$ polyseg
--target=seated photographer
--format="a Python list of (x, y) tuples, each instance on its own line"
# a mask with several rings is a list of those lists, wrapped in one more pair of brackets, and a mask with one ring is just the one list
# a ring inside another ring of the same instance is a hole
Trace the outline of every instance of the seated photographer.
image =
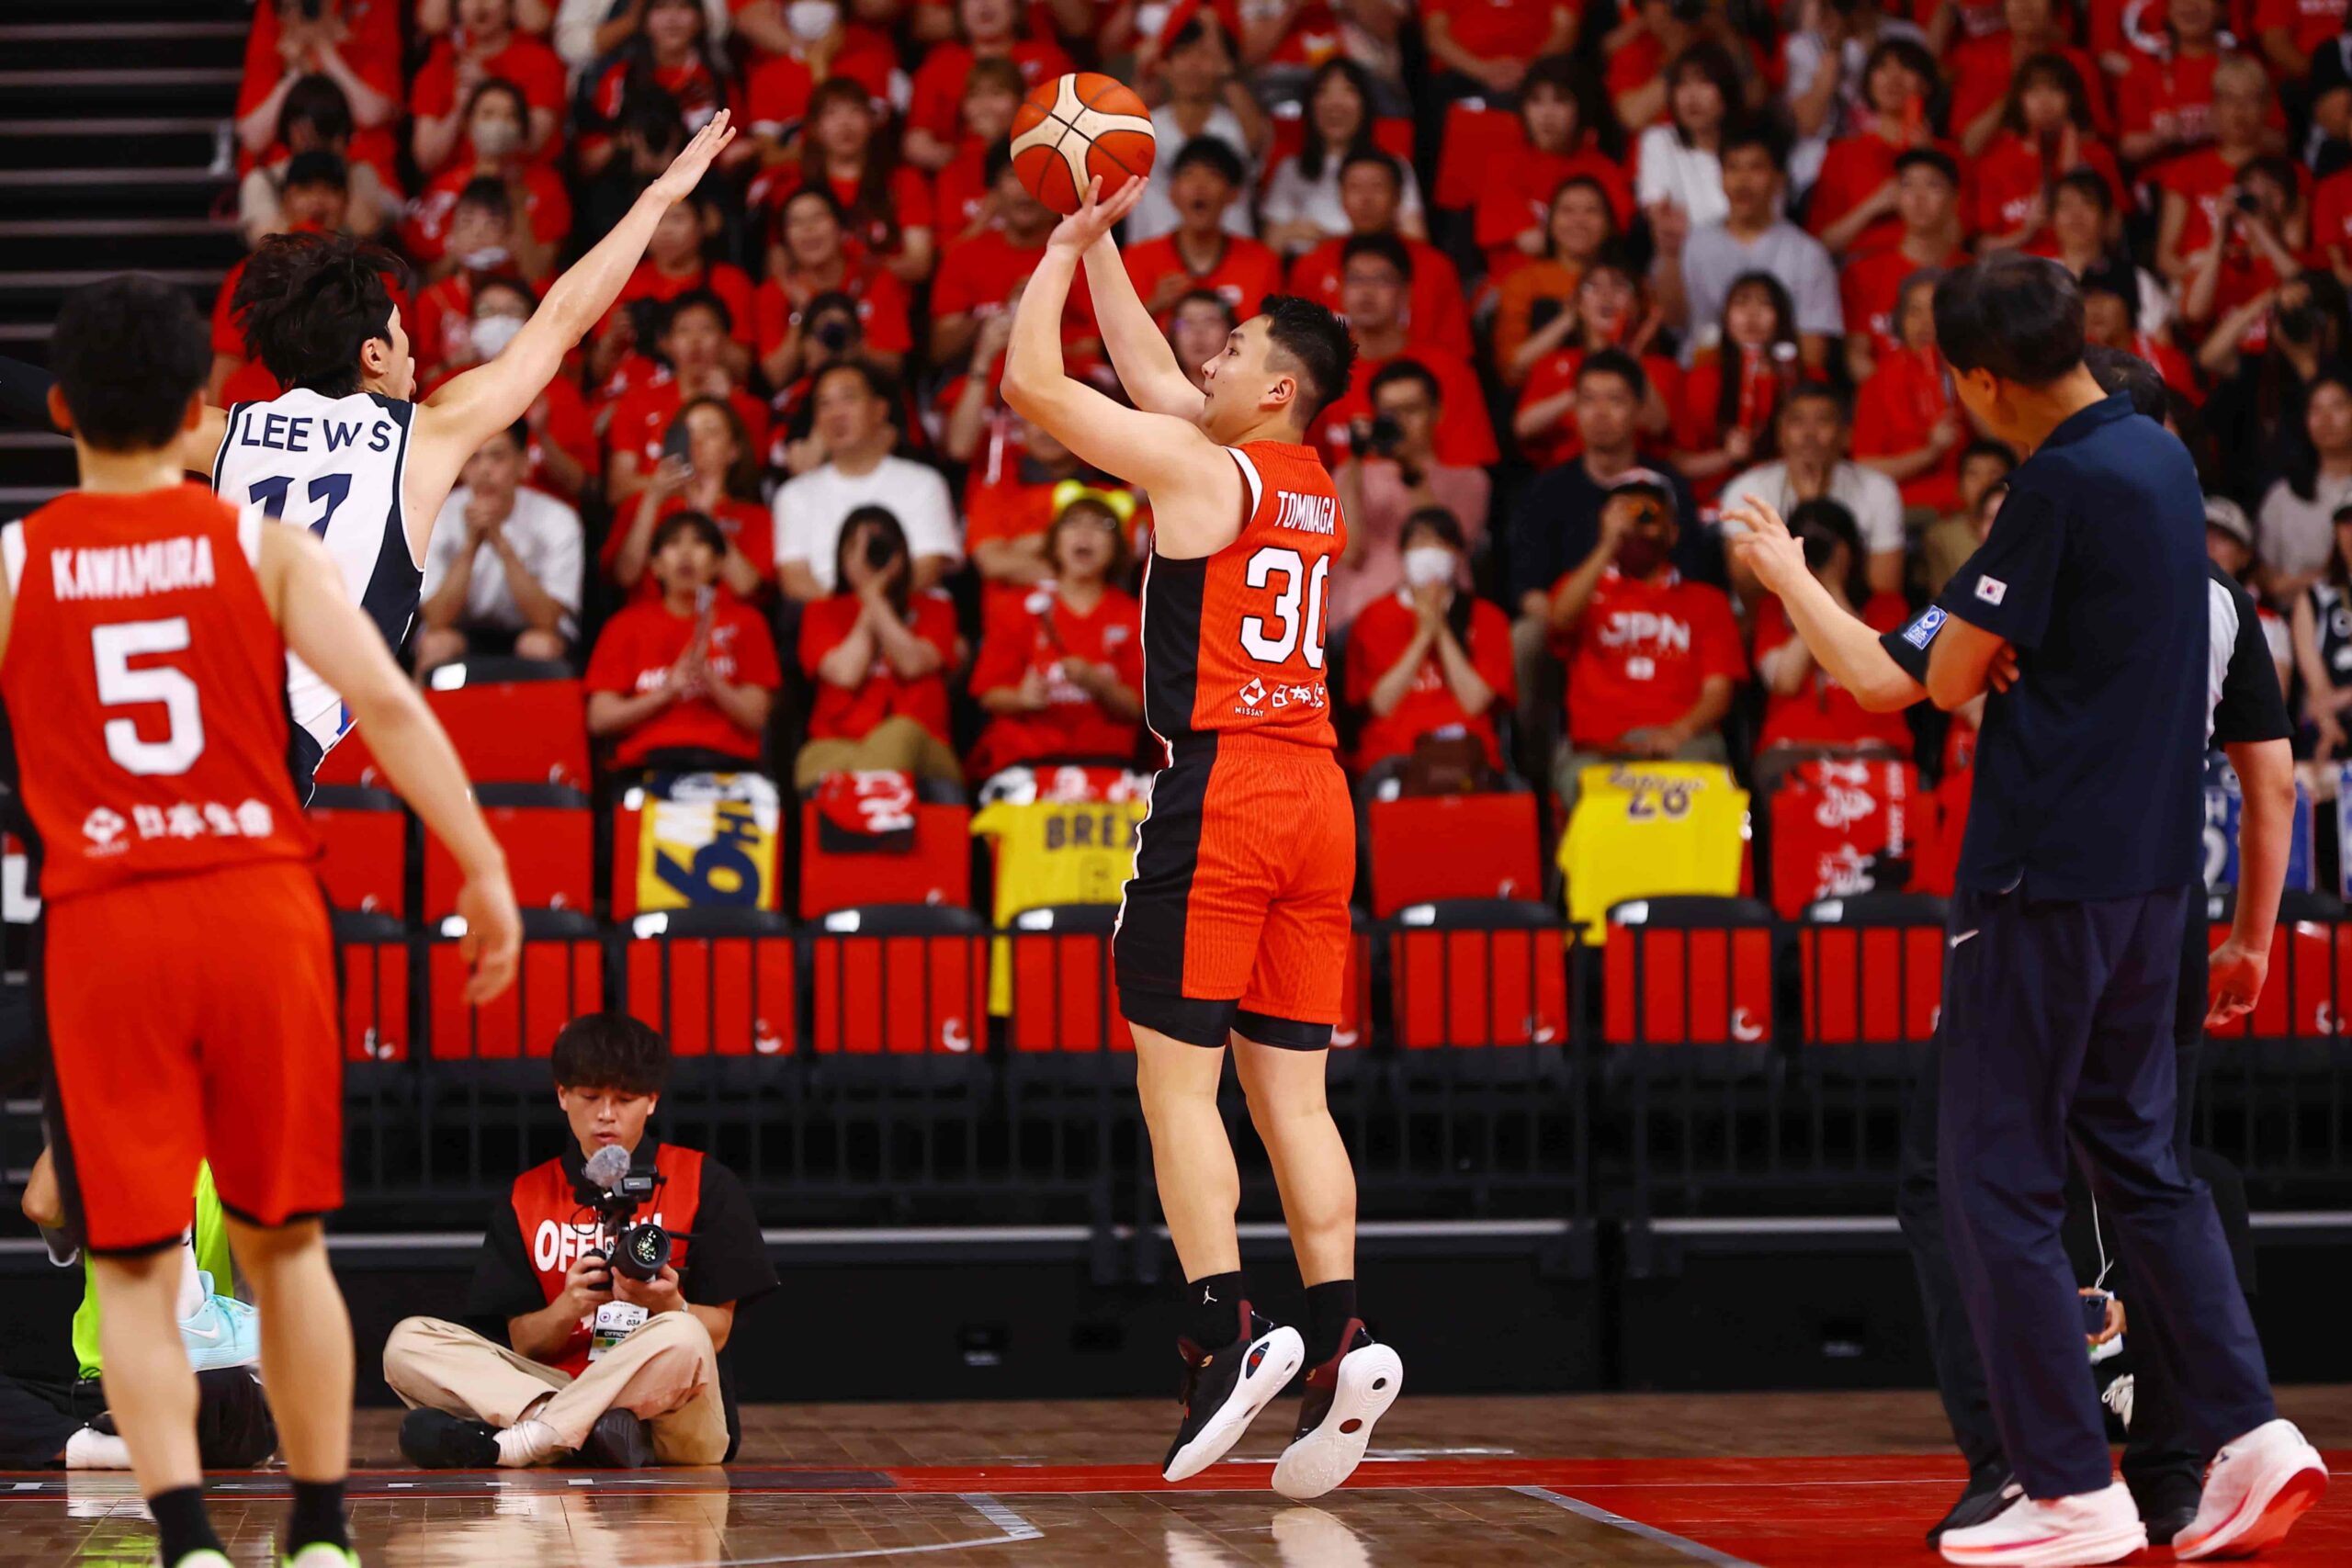
[[(516, 1178), (506, 1205), (492, 1213), (466, 1306), (469, 1316), (503, 1325), (503, 1341), (445, 1320), (413, 1316), (395, 1326), (382, 1353), (386, 1382), (411, 1408), (399, 1431), (401, 1453), (421, 1468), (529, 1467), (569, 1458), (600, 1468), (718, 1464), (732, 1455), (741, 1433), (724, 1357), (739, 1307), (777, 1285), (748, 1196), (734, 1174), (699, 1152), (661, 1143), (645, 1133), (666, 1079), (670, 1049), (661, 1035), (629, 1016), (607, 1012), (576, 1018), (555, 1039), (550, 1058), (557, 1096), (576, 1146)], [(639, 1253), (650, 1238), (638, 1226), (660, 1227), (671, 1255), (649, 1279), (608, 1267), (606, 1247)], [(608, 1148), (628, 1156), (611, 1183), (602, 1188), (587, 1177), (591, 1159)]]
[[(182, 1237), (183, 1275), (177, 1313), (198, 1386), (197, 1432), (199, 1460), (208, 1471), (261, 1466), (276, 1448), (276, 1427), (257, 1378), (258, 1320), (254, 1308), (225, 1294), (232, 1279), (224, 1213), (208, 1165), (199, 1165), (193, 1198), (193, 1227)], [(60, 1267), (83, 1266), (85, 1289), (70, 1327), (77, 1376), (74, 1382), (0, 1374), (0, 1469), (130, 1470), (130, 1450), (114, 1428), (101, 1380), (98, 1303), (86, 1261), (71, 1227), (52, 1156), (44, 1148), (28, 1175), (21, 1200), (22, 1213), (41, 1230), (51, 1261)]]

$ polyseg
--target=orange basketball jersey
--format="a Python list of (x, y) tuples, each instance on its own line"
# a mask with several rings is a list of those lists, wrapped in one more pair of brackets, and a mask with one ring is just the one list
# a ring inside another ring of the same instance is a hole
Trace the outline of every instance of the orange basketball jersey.
[(1329, 578), (1345, 544), (1346, 531), (1333, 481), (1314, 447), (1254, 441), (1228, 451), (1243, 473), (1246, 521), (1235, 542), (1205, 558), (1175, 560), (1154, 553), (1147, 567), (1144, 597), (1146, 723), (1170, 753), (1189, 737), (1214, 732), (1243, 732), (1329, 750), (1337, 747), (1325, 671), (1325, 613)]
[(254, 571), (264, 521), (257, 510), (243, 516), (205, 487), (194, 484), (132, 496), (69, 492), (0, 534), (0, 552), (15, 598), (0, 693), (15, 739), (22, 801), (40, 841), (41, 896), (52, 901), (134, 881), (258, 862), (307, 860), (315, 852), (288, 774), (286, 651)]

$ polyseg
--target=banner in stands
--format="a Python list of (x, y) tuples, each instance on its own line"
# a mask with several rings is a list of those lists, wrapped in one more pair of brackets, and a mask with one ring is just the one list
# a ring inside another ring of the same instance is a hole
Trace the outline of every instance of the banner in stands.
[(1916, 768), (1905, 761), (1816, 759), (1799, 765), (1770, 799), (1772, 905), (1783, 919), (1795, 919), (1815, 900), (1869, 893), (1911, 890), (1917, 854), (1936, 826), (1936, 800), (1922, 791)]
[[(2243, 805), (2241, 784), (2226, 757), (2216, 750), (2208, 760), (2204, 784), (2203, 875), (2209, 889), (2234, 888), (2238, 878), (2238, 838)], [(2285, 883), (2286, 891), (2312, 891), (2317, 882), (2314, 857), (2314, 806), (2311, 795), (2299, 779)]]
[[(1125, 797), (1118, 800), (1032, 800), (1024, 804), (1003, 798), (983, 807), (971, 820), (972, 834), (991, 840), (994, 850), (993, 923), (1005, 928), (1021, 910), (1069, 905), (1117, 905), (1133, 869), (1136, 829), (1148, 812), (1148, 800), (1121, 789)], [(1001, 937), (994, 944), (989, 1006), (992, 1014), (1011, 1012), (1011, 944)]]
[(622, 816), (634, 818), (637, 827), (635, 906), (638, 911), (713, 907), (775, 910), (781, 908), (780, 800), (773, 783), (757, 773), (654, 774), (644, 786), (628, 792)]

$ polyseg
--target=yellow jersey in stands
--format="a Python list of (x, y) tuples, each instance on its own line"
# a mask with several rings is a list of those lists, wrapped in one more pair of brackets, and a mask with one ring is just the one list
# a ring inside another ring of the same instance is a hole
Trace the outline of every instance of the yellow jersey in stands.
[[(998, 927), (1008, 926), (1016, 911), (1042, 907), (1091, 904), (1116, 906), (1133, 869), (1136, 829), (1148, 810), (1146, 799), (1106, 803), (995, 803), (983, 807), (972, 818), (971, 832), (993, 840), (995, 877), (991, 919)], [(1011, 1012), (1011, 953), (1009, 941), (995, 942), (991, 971), (989, 1010), (998, 1016)]]
[(1608, 908), (1626, 899), (1677, 895), (1736, 896), (1742, 892), (1749, 836), (1749, 796), (1720, 764), (1627, 761), (1594, 764), (1579, 773), (1579, 801), (1557, 852), (1570, 919), (1591, 942), (1603, 940)]

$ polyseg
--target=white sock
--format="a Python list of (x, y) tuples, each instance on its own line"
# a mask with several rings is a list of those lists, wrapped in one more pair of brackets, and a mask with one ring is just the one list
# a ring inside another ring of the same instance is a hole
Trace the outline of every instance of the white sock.
[(208, 1299), (200, 1275), (191, 1233), (184, 1233), (179, 1251), (183, 1265), (179, 1282), (175, 1320), (184, 1321), (195, 1315)]
[(106, 1471), (129, 1471), (131, 1467), (130, 1454), (126, 1442), (119, 1437), (104, 1434), (86, 1427), (73, 1433), (63, 1449), (67, 1470)]
[(528, 1468), (548, 1462), (560, 1452), (556, 1436), (551, 1428), (537, 1419), (526, 1418), (494, 1434), (498, 1449), (498, 1465), (508, 1468)]

